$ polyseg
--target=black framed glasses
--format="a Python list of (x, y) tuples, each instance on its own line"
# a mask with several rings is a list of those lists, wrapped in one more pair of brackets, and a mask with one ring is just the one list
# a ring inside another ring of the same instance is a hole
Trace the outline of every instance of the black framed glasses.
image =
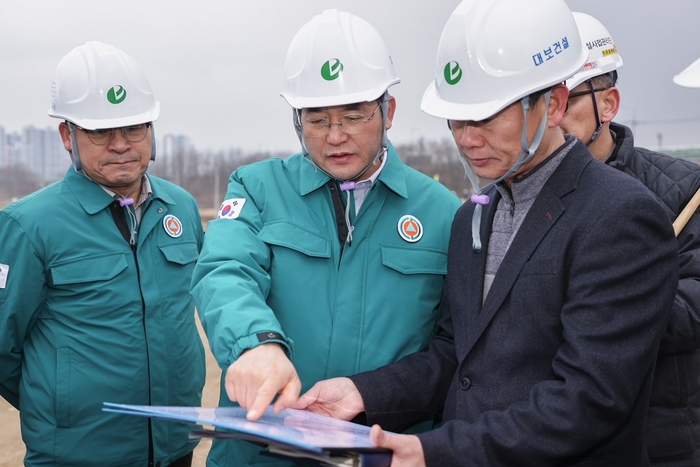
[(568, 111), (569, 101), (572, 99), (589, 94), (591, 94), (594, 101), (595, 106), (595, 98), (594, 94), (600, 91), (604, 91), (609, 88), (593, 88), (589, 80), (589, 89), (569, 94), (566, 106), (566, 111)]
[(116, 130), (120, 130), (123, 137), (130, 142), (135, 143), (143, 141), (148, 133), (148, 130), (152, 123), (152, 122), (116, 128), (107, 128), (103, 129), (89, 130), (76, 126), (76, 127), (85, 133), (93, 144), (98, 145), (105, 145), (109, 143), (114, 136)]
[(372, 114), (368, 116), (362, 113), (348, 114), (343, 116), (337, 121), (331, 121), (326, 118), (315, 118), (304, 120), (301, 126), (304, 135), (308, 137), (323, 137), (329, 134), (332, 125), (336, 123), (345, 134), (353, 135), (360, 134), (364, 129), (365, 123), (371, 121), (381, 106), (380, 103)]
[(572, 99), (581, 96), (588, 94), (593, 94), (593, 93), (606, 90), (608, 88), (595, 88), (587, 90), (577, 92), (575, 93), (570, 93), (568, 99)]

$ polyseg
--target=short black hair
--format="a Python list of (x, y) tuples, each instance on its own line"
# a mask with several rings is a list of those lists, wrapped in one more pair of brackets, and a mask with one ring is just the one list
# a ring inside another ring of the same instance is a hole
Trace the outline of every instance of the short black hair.
[(617, 70), (613, 70), (613, 71), (596, 76), (590, 79), (591, 83), (594, 88), (600, 88), (607, 89), (615, 86), (618, 78)]
[(546, 88), (536, 91), (532, 93), (528, 96), (529, 104), (530, 108), (533, 108), (541, 97), (549, 91), (553, 89), (554, 85)]

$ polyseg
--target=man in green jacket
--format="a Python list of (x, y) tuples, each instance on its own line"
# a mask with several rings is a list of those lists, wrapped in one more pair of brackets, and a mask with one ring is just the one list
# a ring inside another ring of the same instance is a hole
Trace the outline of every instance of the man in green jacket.
[(140, 66), (124, 52), (100, 42), (89, 42), (71, 51), (58, 65), (52, 88), (52, 104), (48, 115), (64, 120), (58, 125), (62, 140), (74, 163), (63, 179), (0, 210), (0, 394), (20, 411), (22, 436), (26, 446), (25, 466), (191, 466), (194, 443), (188, 439), (187, 425), (102, 412), (103, 401), (147, 405), (200, 405), (204, 376), (204, 350), (195, 325), (194, 307), (188, 290), (192, 272), (204, 237), (195, 199), (180, 187), (144, 173), (156, 155), (153, 122), (159, 115), (159, 105)]
[[(302, 27), (290, 44), (285, 66), (284, 97), (290, 105), (303, 151), (284, 160), (272, 159), (239, 168), (233, 173), (217, 219), (210, 222), (202, 252), (193, 276), (193, 296), (214, 354), (223, 372), (220, 405), (239, 404), (248, 409), (248, 419), (258, 419), (276, 395), (288, 405), (320, 379), (374, 369), (422, 349), (434, 332), (446, 269), (449, 230), (460, 200), (436, 181), (404, 165), (387, 139), (397, 103), (387, 89), (397, 82), (391, 58), (380, 35), (369, 23), (349, 13), (327, 10)], [(215, 440), (208, 461), (209, 466), (288, 465), (259, 455), (260, 448), (243, 442)]]

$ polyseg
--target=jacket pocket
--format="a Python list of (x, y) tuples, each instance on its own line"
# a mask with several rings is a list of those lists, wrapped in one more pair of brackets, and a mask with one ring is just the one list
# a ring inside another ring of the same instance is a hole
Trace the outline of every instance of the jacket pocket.
[(126, 259), (123, 253), (113, 253), (96, 256), (92, 256), (88, 258), (80, 258), (64, 263), (55, 265), (50, 268), (52, 281), (54, 285), (76, 284), (109, 280), (113, 278), (128, 267)]
[(309, 257), (326, 258), (330, 258), (331, 254), (331, 245), (329, 240), (318, 234), (302, 228), (296, 225), (286, 222), (281, 221), (265, 224), (258, 234), (258, 237), (267, 244), (284, 247), (301, 253)]
[(177, 264), (182, 265), (190, 264), (198, 259), (199, 253), (196, 242), (184, 242), (175, 244), (161, 245), (158, 247), (163, 254), (167, 261)]
[(387, 267), (403, 274), (426, 274), (447, 275), (447, 252), (434, 249), (419, 248), (414, 246), (381, 245), (381, 259), (383, 264)]

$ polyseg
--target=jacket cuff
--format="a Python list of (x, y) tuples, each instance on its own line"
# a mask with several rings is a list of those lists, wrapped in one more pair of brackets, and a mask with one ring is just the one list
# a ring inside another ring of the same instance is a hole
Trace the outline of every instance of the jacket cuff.
[(280, 344), (283, 348), (288, 358), (293, 362), (293, 341), (280, 332), (274, 331), (261, 331), (242, 338), (238, 340), (233, 350), (233, 361), (237, 360), (244, 351), (251, 349), (263, 344), (276, 343)]

